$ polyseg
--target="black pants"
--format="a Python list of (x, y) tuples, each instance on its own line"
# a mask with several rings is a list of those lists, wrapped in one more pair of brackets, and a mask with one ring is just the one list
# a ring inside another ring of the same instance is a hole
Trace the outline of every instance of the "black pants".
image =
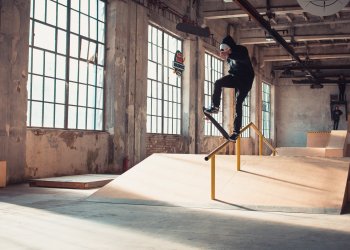
[(242, 78), (232, 75), (226, 75), (216, 81), (214, 87), (214, 91), (212, 99), (213, 106), (220, 107), (220, 99), (223, 87), (228, 88), (236, 88), (236, 106), (234, 124), (234, 132), (239, 132), (242, 125), (242, 107), (244, 100), (248, 94), (252, 86), (253, 81), (254, 77), (250, 77), (246, 79)]
[(333, 130), (338, 130), (339, 120), (339, 119), (336, 120), (335, 118), (334, 123)]
[(339, 101), (345, 101), (345, 85), (340, 85), (338, 86), (339, 90)]

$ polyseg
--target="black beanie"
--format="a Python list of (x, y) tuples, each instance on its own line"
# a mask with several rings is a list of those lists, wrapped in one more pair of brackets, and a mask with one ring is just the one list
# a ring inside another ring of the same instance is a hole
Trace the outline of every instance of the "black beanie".
[(227, 36), (222, 40), (221, 44), (225, 44), (229, 46), (231, 48), (233, 48), (236, 44), (232, 37), (229, 35)]

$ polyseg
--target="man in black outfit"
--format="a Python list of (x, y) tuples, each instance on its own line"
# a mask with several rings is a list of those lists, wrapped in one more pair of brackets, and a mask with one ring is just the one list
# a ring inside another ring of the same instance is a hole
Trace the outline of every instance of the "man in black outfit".
[(214, 85), (214, 92), (212, 98), (212, 107), (205, 109), (205, 112), (212, 114), (218, 113), (220, 106), (220, 100), (222, 89), (222, 87), (231, 88), (236, 88), (236, 112), (234, 122), (234, 129), (233, 133), (229, 139), (234, 141), (238, 138), (242, 124), (242, 107), (244, 100), (248, 94), (251, 89), (255, 75), (250, 59), (247, 48), (241, 45), (237, 45), (231, 36), (226, 36), (223, 40), (220, 46), (220, 56), (227, 61), (230, 67), (229, 74), (217, 80)]
[(333, 112), (333, 122), (334, 120), (333, 130), (338, 130), (339, 120), (340, 120), (340, 116), (343, 114), (341, 110), (340, 111), (338, 106), (335, 106), (335, 108)]

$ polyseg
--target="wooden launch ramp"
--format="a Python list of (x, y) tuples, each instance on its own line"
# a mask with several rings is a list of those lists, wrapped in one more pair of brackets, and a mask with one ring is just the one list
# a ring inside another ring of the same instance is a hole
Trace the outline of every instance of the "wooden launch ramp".
[(203, 160), (205, 155), (181, 154), (154, 154), (99, 190), (87, 199), (88, 201), (133, 204), (206, 208), (259, 210), (264, 211), (298, 212), (311, 213), (327, 213), (340, 214), (347, 201), (346, 193), (350, 158), (340, 158), (269, 156), (241, 156), (241, 171), (236, 171), (236, 156), (216, 155), (216, 200), (210, 200), (210, 163)]

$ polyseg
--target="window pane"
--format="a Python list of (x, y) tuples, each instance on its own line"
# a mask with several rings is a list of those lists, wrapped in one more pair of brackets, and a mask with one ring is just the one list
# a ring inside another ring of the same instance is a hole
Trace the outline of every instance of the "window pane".
[(57, 52), (62, 54), (66, 54), (66, 39), (67, 33), (63, 31), (59, 30), (58, 29), (58, 33), (57, 48)]
[(69, 90), (69, 104), (76, 105), (77, 105), (77, 98), (78, 88), (78, 84), (71, 82), (70, 81)]
[(45, 52), (45, 75), (47, 76), (54, 77), (55, 75), (55, 54), (53, 53)]
[(75, 129), (77, 128), (76, 120), (77, 112), (77, 107), (73, 106), (69, 106), (68, 111), (68, 128)]
[(40, 76), (33, 75), (32, 84), (32, 99), (35, 100), (43, 100), (43, 78), (44, 77)]
[(95, 107), (95, 92), (96, 88), (92, 86), (88, 86), (88, 107)]
[(66, 58), (63, 56), (57, 55), (56, 68), (56, 77), (58, 78), (65, 79), (66, 77), (65, 72), (66, 74)]
[(34, 37), (34, 46), (53, 51), (55, 51), (55, 29), (46, 25), (40, 24), (42, 23), (35, 22), (34, 29), (35, 36)]
[(63, 29), (67, 29), (67, 8), (65, 6), (59, 5), (58, 6), (58, 27), (59, 27)]
[(31, 114), (32, 114), (31, 119), (31, 126), (36, 127), (41, 127), (42, 125), (42, 103), (40, 102), (32, 102), (31, 109), (32, 107)]
[(44, 100), (48, 102), (54, 102), (54, 95), (55, 91), (54, 80), (53, 78), (45, 78), (45, 86)]
[(79, 107), (78, 110), (78, 129), (86, 129), (86, 108), (83, 108)]
[(87, 83), (87, 71), (88, 63), (87, 63), (83, 61), (79, 61), (79, 82), (83, 83)]
[(94, 109), (87, 109), (87, 129), (92, 130), (94, 129), (95, 118), (95, 114)]
[(102, 130), (103, 126), (102, 128), (103, 124), (103, 114), (102, 110), (96, 110), (96, 128), (94, 129), (98, 130)]
[(79, 95), (78, 93), (79, 97), (78, 99), (79, 101), (79, 106), (86, 106), (86, 96), (87, 90), (86, 85), (80, 84), (79, 85), (79, 90), (78, 88)]
[(33, 50), (33, 73), (41, 75), (43, 75), (44, 59), (44, 52), (42, 50), (34, 49)]
[(70, 81), (78, 81), (78, 60), (72, 59), (70, 61), (70, 67), (69, 71), (70, 77)]
[[(76, 33), (77, 35), (79, 32), (79, 13), (75, 11), (71, 11), (71, 27), (70, 27), (72, 32)], [(74, 2), (76, 1), (72, 1), (72, 3)]]
[(35, 3), (35, 9), (34, 7), (35, 15), (35, 19), (45, 22), (45, 0), (36, 0)]
[(93, 18), (97, 18), (97, 0), (90, 0), (90, 16), (95, 17)]
[(77, 36), (73, 34), (71, 34), (70, 39), (70, 56), (77, 58), (78, 58), (79, 43), (78, 36)]
[(48, 103), (44, 103), (44, 111), (45, 115), (44, 118), (44, 122), (43, 126), (46, 127), (53, 127), (54, 119), (54, 104)]
[(51, 1), (47, 1), (47, 23), (48, 23), (55, 26), (56, 24), (56, 5), (57, 5), (56, 3)]
[(55, 105), (55, 127), (58, 128), (64, 128), (64, 105)]
[(64, 104), (65, 102), (65, 82), (61, 80), (57, 80), (56, 83), (56, 103), (60, 103)]

